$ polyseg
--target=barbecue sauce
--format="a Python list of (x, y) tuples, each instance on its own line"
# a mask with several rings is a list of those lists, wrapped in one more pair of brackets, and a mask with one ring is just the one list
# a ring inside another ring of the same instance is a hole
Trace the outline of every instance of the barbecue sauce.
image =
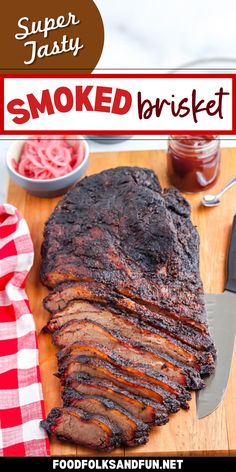
[(220, 169), (221, 154), (220, 153), (220, 141), (217, 137), (212, 135), (204, 136), (193, 136), (188, 135), (184, 136), (170, 136), (168, 144), (168, 171), (171, 184), (183, 192), (193, 193), (202, 191), (212, 186), (219, 175)]

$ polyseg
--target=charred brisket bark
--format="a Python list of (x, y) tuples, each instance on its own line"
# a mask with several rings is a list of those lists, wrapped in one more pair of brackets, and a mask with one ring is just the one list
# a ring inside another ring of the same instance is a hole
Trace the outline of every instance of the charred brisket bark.
[(145, 304), (159, 308), (162, 314), (195, 323), (199, 322), (202, 329), (206, 321), (201, 283), (198, 271), (198, 234), (190, 222), (190, 208), (186, 201), (173, 189), (167, 190), (163, 193), (154, 173), (150, 170), (137, 168), (116, 168), (84, 179), (61, 200), (45, 227), (45, 238), (42, 248), (43, 261), (41, 271), (41, 277), (45, 284), (52, 287), (65, 280), (91, 281), (107, 285), (115, 291)]
[[(61, 438), (90, 447), (105, 450), (110, 450), (120, 444), (131, 445), (146, 443), (149, 425), (167, 423), (169, 413), (178, 411), (180, 407), (187, 409), (190, 395), (186, 388), (197, 389), (204, 387), (202, 377), (211, 373), (214, 369), (215, 349), (208, 329), (202, 285), (199, 274), (199, 236), (190, 219), (190, 206), (176, 189), (162, 190), (154, 173), (148, 169), (123, 167), (102, 172), (84, 179), (63, 197), (46, 224), (42, 249), (41, 281), (53, 291), (44, 300), (45, 307), (52, 315), (45, 329), (53, 333), (54, 344), (63, 349), (58, 353), (58, 375), (64, 388), (63, 392), (64, 408), (53, 410), (42, 424), (45, 429)], [(86, 433), (82, 439), (80, 432), (82, 423)]]

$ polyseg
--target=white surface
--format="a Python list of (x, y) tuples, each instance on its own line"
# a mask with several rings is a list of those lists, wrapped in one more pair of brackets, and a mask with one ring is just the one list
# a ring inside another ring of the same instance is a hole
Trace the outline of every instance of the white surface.
[(102, 68), (162, 68), (169, 69), (179, 67), (193, 61), (211, 58), (236, 58), (236, 33), (235, 22), (236, 4), (235, 0), (167, 0), (163, 1), (157, 0), (108, 0), (95, 0), (103, 18), (105, 29), (105, 44), (102, 56), (97, 67)]

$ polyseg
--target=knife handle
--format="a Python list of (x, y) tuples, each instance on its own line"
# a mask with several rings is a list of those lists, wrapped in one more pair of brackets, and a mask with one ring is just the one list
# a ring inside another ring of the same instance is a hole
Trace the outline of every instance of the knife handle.
[(225, 289), (232, 292), (236, 293), (236, 214), (234, 217), (232, 229), (231, 237), (228, 254), (227, 275), (227, 280)]

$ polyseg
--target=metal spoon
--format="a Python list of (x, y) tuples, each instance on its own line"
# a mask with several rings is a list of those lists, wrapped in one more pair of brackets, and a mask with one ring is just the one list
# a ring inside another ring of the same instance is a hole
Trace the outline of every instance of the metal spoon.
[(236, 176), (230, 180), (223, 188), (218, 194), (214, 195), (205, 195), (202, 199), (201, 203), (205, 206), (207, 207), (211, 207), (216, 206), (220, 204), (220, 199), (222, 195), (236, 183)]

